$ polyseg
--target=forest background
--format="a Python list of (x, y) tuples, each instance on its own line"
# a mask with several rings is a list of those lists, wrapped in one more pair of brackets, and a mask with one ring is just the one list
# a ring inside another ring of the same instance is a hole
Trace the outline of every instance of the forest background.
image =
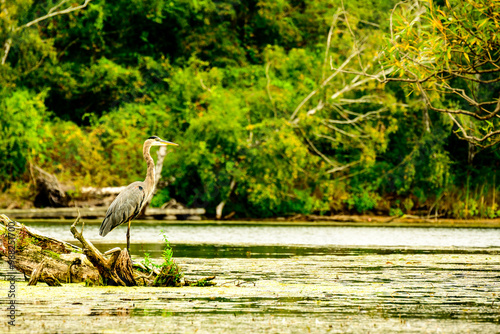
[(377, 0), (278, 0), (274, 1), (190, 0), (173, 1), (153, 0), (42, 0), (0, 0), (0, 124), (0, 207), (32, 207), (34, 187), (28, 165), (34, 164), (57, 176), (77, 199), (83, 186), (122, 186), (145, 177), (142, 142), (153, 134), (181, 145), (168, 151), (158, 189), (151, 204), (158, 207), (172, 198), (191, 207), (205, 207), (210, 217), (219, 203), (225, 202), (224, 213), (234, 212), (236, 218), (338, 213), (399, 215), (404, 214), (434, 215), (460, 218), (499, 217), (496, 175), (500, 160), (497, 144), (500, 55), (498, 41), (500, 2), (488, 0), (413, 1)]

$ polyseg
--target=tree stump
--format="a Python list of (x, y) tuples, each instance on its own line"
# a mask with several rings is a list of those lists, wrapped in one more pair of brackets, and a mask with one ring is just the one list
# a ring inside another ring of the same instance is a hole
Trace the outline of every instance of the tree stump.
[(60, 184), (57, 178), (53, 175), (45, 171), (39, 167), (35, 165), (30, 165), (30, 171), (32, 172), (32, 176), (35, 183), (37, 193), (35, 197), (34, 202), (35, 207), (67, 207), (69, 199), (65, 192), (61, 188)]

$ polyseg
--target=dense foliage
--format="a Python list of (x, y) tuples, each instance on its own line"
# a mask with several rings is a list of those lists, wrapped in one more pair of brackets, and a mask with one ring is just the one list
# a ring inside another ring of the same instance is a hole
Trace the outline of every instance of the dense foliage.
[[(500, 157), (494, 145), (482, 150), (454, 134), (460, 130), (448, 115), (428, 108), (425, 98), (444, 108), (462, 103), (454, 96), (433, 92), (423, 97), (411, 86), (399, 81), (382, 82), (347, 69), (371, 73), (382, 66), (392, 69), (386, 74), (403, 78), (410, 65), (401, 62), (401, 49), (440, 48), (437, 37), (445, 27), (429, 24), (437, 14), (433, 10), (448, 5), (420, 4), (429, 15), (419, 19), (426, 38), (414, 45), (402, 39), (401, 44), (381, 54), (392, 30), (417, 14), (400, 4), (399, 22), (391, 16), (394, 0), (321, 1), (282, 0), (274, 1), (151, 0), (83, 1), (0, 1), (0, 55), (0, 126), (0, 187), (4, 193), (1, 205), (28, 203), (34, 194), (27, 163), (32, 162), (53, 173), (64, 183), (76, 186), (75, 196), (82, 186), (117, 186), (145, 178), (145, 168), (141, 149), (143, 140), (153, 134), (181, 145), (169, 151), (163, 171), (163, 178), (152, 204), (158, 206), (173, 198), (189, 206), (206, 208), (211, 216), (220, 202), (225, 201), (224, 213), (235, 212), (236, 217), (266, 217), (295, 214), (378, 213), (397, 215), (405, 213), (435, 214), (459, 217), (496, 217), (500, 215), (496, 201), (496, 170)], [(498, 50), (449, 50), (433, 60), (436, 68), (446, 67), (446, 61), (472, 53), (487, 52), (493, 60), (499, 58)], [(486, 93), (489, 99), (498, 101), (499, 88), (495, 83)], [(475, 32), (493, 28), (494, 23), (482, 22), (473, 27)], [(87, 6), (58, 15), (49, 15), (78, 4)], [(469, 7), (470, 15), (480, 15), (481, 7)], [(498, 75), (489, 74), (488, 80), (497, 80)], [(458, 86), (470, 87), (469, 83), (457, 82)], [(475, 126), (484, 130), (485, 122)]]

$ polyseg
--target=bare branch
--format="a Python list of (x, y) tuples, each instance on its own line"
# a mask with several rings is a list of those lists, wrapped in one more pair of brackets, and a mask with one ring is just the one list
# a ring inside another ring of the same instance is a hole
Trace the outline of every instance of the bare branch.
[(491, 131), (484, 136), (480, 138), (475, 136), (469, 135), (461, 123), (450, 113), (448, 113), (448, 115), (458, 127), (463, 135), (462, 138), (473, 144), (482, 148), (486, 148), (494, 145), (500, 141), (500, 139), (496, 140), (489, 144), (485, 145), (481, 143), (492, 137), (500, 135), (500, 130), (492, 131)]
[(331, 141), (335, 142), (339, 141), (337, 139), (330, 136), (325, 135), (317, 133), (315, 134), (317, 137), (324, 138)]
[(334, 120), (330, 119), (326, 121), (328, 121), (328, 123), (335, 124), (352, 124), (360, 121), (365, 119), (366, 118), (370, 118), (370, 116), (380, 114), (380, 113), (388, 110), (388, 108), (386, 107), (384, 107), (378, 110), (369, 112), (365, 114), (363, 114), (353, 119), (349, 119), (344, 121), (340, 120)]
[[(12, 41), (12, 40), (9, 36), (5, 42), (4, 45), (3, 50), (4, 48), (4, 53), (1, 60), (1, 65), (4, 65), (8, 56), (11, 47)], [(5, 5), (5, 0), (0, 0), (0, 4), (1, 4), (3, 8), (2, 13), (6, 18), (7, 16), (8, 18), (9, 14), (7, 7)]]
[(323, 101), (321, 100), (320, 100), (315, 108), (310, 109), (307, 113), (308, 116), (314, 115), (316, 112), (317, 111), (323, 109), (324, 105)]
[(329, 164), (335, 167), (335, 164), (325, 155), (318, 150), (315, 146), (309, 139), (305, 134), (303, 130), (299, 128), (299, 130), (306, 141), (313, 151), (317, 154), (324, 160)]
[(10, 38), (8, 38), (4, 45), (4, 54), (1, 60), (1, 65), (5, 65), (6, 61), (7, 58), (11, 47), (12, 41), (12, 39)]
[[(83, 4), (79, 6), (71, 7), (67, 8), (63, 10), (55, 11), (64, 4), (70, 0), (62, 0), (60, 3), (53, 7), (49, 10), (48, 14), (38, 18), (25, 24), (15, 28), (11, 28), (11, 31), (14, 33), (38, 23), (49, 18), (59, 15), (68, 13), (84, 8), (89, 4), (91, 0), (85, 0)], [(4, 49), (3, 55), (1, 59), (0, 65), (5, 65), (8, 55), (12, 45), (12, 36), (5, 41), (3, 49)], [(8, 13), (6, 9), (4, 9), (4, 13)], [(4, 0), (0, 1), (3, 5)]]
[(333, 29), (336, 24), (338, 20), (338, 18), (341, 12), (340, 8), (338, 8), (336, 12), (333, 16), (332, 23), (331, 23), (327, 39), (327, 43), (325, 51), (325, 55), (323, 67), (322, 76), (322, 80), (324, 80), (325, 71), (328, 59), (329, 49), (330, 51), (331, 38), (333, 34)]
[(359, 160), (352, 162), (342, 166), (336, 167), (325, 172), (328, 174), (335, 173), (341, 171), (342, 171), (351, 167), (355, 165), (360, 163), (360, 160)]
[(384, 103), (380, 101), (376, 101), (378, 97), (373, 95), (366, 95), (356, 99), (344, 99), (346, 98), (339, 99), (339, 103), (342, 104), (354, 104), (363, 103), (378, 104), (382, 104)]
[(57, 5), (50, 10), (49, 9), (49, 13), (45, 15), (27, 23), (14, 29), (15, 33), (16, 32), (20, 30), (31, 26), (47, 19), (58, 15), (65, 14), (78, 10), (85, 8), (90, 2), (92, 0), (85, 0), (85, 2), (81, 5), (74, 7), (70, 7), (63, 10), (57, 11), (53, 11), (55, 7), (56, 8), (60, 7), (63, 3), (67, 2), (67, 0), (62, 0), (62, 2)]
[(205, 85), (202, 78), (201, 77), (199, 78), (200, 84), (200, 85), (205, 91), (212, 92), (210, 88)]
[(485, 116), (481, 116), (476, 113), (458, 108), (456, 109), (439, 108), (434, 106), (431, 101), (428, 95), (426, 90), (417, 82), (417, 86), (423, 97), (426, 103), (430, 109), (438, 112), (450, 114), (461, 114), (469, 116), (474, 118), (478, 120), (488, 120), (492, 118), (497, 116), (500, 112), (500, 98), (498, 101), (497, 106), (494, 111)]
[(64, 4), (70, 0), (62, 0), (60, 3), (53, 7), (49, 10), (48, 14), (50, 14), (56, 10), (57, 9)]
[(345, 131), (329, 124), (325, 121), (322, 121), (322, 124), (329, 128), (346, 136), (353, 138), (367, 138), (370, 136), (368, 135), (356, 135)]
[[(345, 12), (344, 4), (343, 0), (341, 0), (341, 3), (345, 20), (346, 25), (353, 39), (354, 48), (355, 52), (359, 50), (358, 45), (358, 40), (355, 35), (350, 26), (347, 14), (346, 10)], [(365, 73), (365, 69), (362, 63), (360, 52), (358, 52), (357, 55), (359, 65), (363, 72), (364, 73)]]
[(383, 70), (374, 75), (366, 75), (364, 80), (358, 81), (361, 76), (365, 76), (362, 73), (354, 78), (349, 85), (344, 86), (343, 88), (331, 96), (331, 99), (335, 99), (344, 93), (353, 89), (370, 81), (374, 80), (374, 78), (380, 78), (380, 77), (391, 73), (393, 69), (392, 68), (387, 70)]
[(328, 82), (329, 82), (339, 74), (343, 68), (347, 66), (352, 59), (353, 58), (360, 52), (361, 52), (365, 49), (361, 49), (359, 50), (353, 51), (345, 61), (340, 65), (339, 70), (337, 70), (322, 82), (320, 86), (307, 95), (305, 99), (301, 101), (290, 117), (290, 121), (295, 123), (298, 122), (298, 117), (296, 120), (295, 117), (301, 108), (310, 100), (321, 88), (325, 87)]
[(311, 92), (297, 107), (292, 114), (290, 118), (290, 121), (294, 122), (298, 122), (298, 119), (294, 119), (299, 111), (307, 101), (311, 98), (322, 88), (330, 81), (336, 76), (340, 73), (343, 68), (348, 65), (352, 58), (356, 56), (357, 52), (362, 52), (362, 50), (357, 50), (359, 51), (353, 51), (340, 67), (326, 79), (325, 79), (319, 87)]

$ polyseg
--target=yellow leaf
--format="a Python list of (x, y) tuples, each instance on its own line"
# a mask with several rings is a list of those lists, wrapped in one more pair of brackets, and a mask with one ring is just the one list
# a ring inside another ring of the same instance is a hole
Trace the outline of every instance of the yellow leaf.
[(443, 30), (443, 26), (440, 20), (438, 19), (434, 19), (432, 22), (433, 26), (437, 27), (439, 30)]
[(488, 20), (488, 18), (487, 18), (477, 27), (479, 28), (483, 26)]
[(468, 62), (470, 63), (470, 60), (467, 54), (468, 53), (464, 53), (464, 55)]

